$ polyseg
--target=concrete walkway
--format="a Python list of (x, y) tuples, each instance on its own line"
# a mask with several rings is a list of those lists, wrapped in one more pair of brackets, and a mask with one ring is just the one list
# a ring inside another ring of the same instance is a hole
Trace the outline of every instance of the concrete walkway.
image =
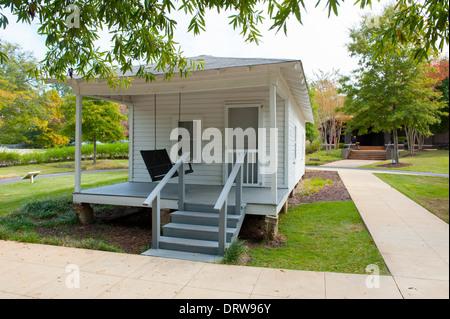
[(392, 276), (380, 276), (379, 281), (379, 288), (370, 288), (372, 284), (371, 277), (364, 275), (287, 270), (214, 264), (136, 255), (132, 255), (44, 245), (0, 241), (0, 298), (163, 298), (202, 299), (295, 298), (322, 299), (351, 298), (403, 298)]
[(393, 169), (380, 169), (364, 168), (361, 166), (369, 165), (380, 161), (364, 160), (341, 160), (338, 161), (327, 163), (320, 166), (306, 166), (306, 169), (315, 169), (338, 170), (349, 170), (347, 169), (355, 170), (353, 169), (363, 170), (372, 173), (385, 173), (394, 174), (417, 175), (430, 176), (445, 177), (449, 178), (449, 174), (437, 173), (425, 172), (421, 172)]
[(339, 174), (350, 194), (367, 228), (375, 242), (387, 266), (402, 294), (406, 298), (449, 298), (449, 225), (369, 172), (344, 170), (339, 170)]
[[(390, 271), (393, 276), (360, 275), (221, 265), (144, 256), (112, 253), (63, 247), (0, 241), (0, 298), (197, 298), (201, 299), (220, 298), (224, 299), (271, 298), (348, 298), (352, 299), (361, 298), (449, 298), (449, 229), (448, 225), (367, 171), (353, 169), (337, 169)], [(330, 169), (329, 166), (315, 169)]]

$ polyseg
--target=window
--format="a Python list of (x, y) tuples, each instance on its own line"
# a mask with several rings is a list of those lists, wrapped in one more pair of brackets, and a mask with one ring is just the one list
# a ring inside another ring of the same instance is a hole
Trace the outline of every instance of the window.
[(298, 141), (298, 137), (297, 126), (294, 126), (294, 161), (297, 160), (298, 154), (298, 145), (297, 147)]

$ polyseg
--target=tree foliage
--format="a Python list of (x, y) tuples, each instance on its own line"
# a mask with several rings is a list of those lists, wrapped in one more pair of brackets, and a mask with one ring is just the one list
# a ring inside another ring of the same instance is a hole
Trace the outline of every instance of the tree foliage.
[(324, 143), (329, 154), (331, 153), (331, 148), (338, 149), (342, 129), (349, 117), (340, 111), (344, 104), (344, 96), (339, 93), (339, 85), (335, 75), (323, 73), (318, 76), (318, 79), (314, 81), (312, 85), (314, 89), (314, 100), (317, 107), (317, 122), (318, 122)]
[(449, 0), (397, 0), (394, 9), (394, 13), (387, 25), (375, 32), (375, 46), (372, 48), (378, 53), (377, 58), (383, 58), (388, 54), (394, 51), (413, 47), (412, 51), (412, 55), (415, 60), (424, 61), (435, 54), (443, 51), (444, 47), (449, 45)]
[(4, 52), (8, 55), (9, 59), (0, 63), (0, 143), (13, 143), (28, 142), (27, 136), (35, 129), (41, 127), (43, 123), (40, 118), (41, 110), (39, 103), (37, 101), (41, 92), (41, 89), (35, 80), (28, 75), (30, 71), (35, 68), (37, 64), (35, 60), (29, 52), (22, 52), (19, 46), (0, 41), (0, 51)]
[[(301, 23), (303, 15), (306, 11), (306, 0), (211, 0), (207, 1), (197, 0), (148, 0), (138, 1), (92, 0), (61, 1), (45, 0), (0, 0), (0, 10), (10, 10), (20, 22), (29, 23), (36, 20), (40, 25), (38, 33), (46, 37), (47, 54), (40, 69), (35, 72), (64, 81), (68, 79), (68, 69), (72, 69), (81, 77), (88, 80), (97, 76), (108, 80), (109, 86), (116, 87), (130, 83), (116, 75), (118, 70), (122, 74), (128, 72), (151, 81), (155, 78), (154, 70), (165, 71), (166, 78), (170, 78), (176, 73), (185, 76), (191, 71), (202, 66), (186, 59), (174, 40), (174, 31), (178, 22), (171, 18), (171, 12), (182, 11), (191, 19), (187, 31), (197, 34), (206, 29), (205, 16), (209, 10), (228, 13), (230, 23), (234, 29), (240, 30), (246, 41), (259, 43), (261, 36), (259, 28), (264, 18), (268, 17), (272, 24), (271, 29), (287, 31), (287, 21), (292, 16)], [(444, 44), (448, 44), (448, 0), (399, 0), (396, 7), (396, 13), (389, 27), (377, 34), (377, 46), (373, 48), (382, 56), (388, 47), (406, 46), (410, 43), (421, 43), (415, 56), (421, 58), (429, 57), (430, 52), (442, 49)], [(103, 29), (108, 30), (112, 40), (112, 48), (105, 51), (95, 45)], [(338, 15), (338, 8), (345, 0), (316, 0), (315, 6), (325, 3), (329, 16), (333, 14)], [(364, 8), (372, 5), (375, 0), (358, 0), (354, 3)], [(6, 29), (8, 22), (7, 17), (0, 13), (0, 26)], [(155, 70), (147, 69), (147, 64), (156, 64)], [(7, 58), (6, 53), (0, 52), (0, 61)], [(71, 24), (72, 19), (78, 20), (80, 24)], [(137, 69), (132, 67), (132, 63), (138, 63)], [(69, 6), (76, 5), (79, 11)]]
[[(373, 36), (373, 32), (379, 32), (363, 23), (351, 31), (352, 42), (347, 46), (352, 55), (358, 57), (360, 68), (354, 71), (354, 78), (353, 82), (349, 77), (342, 79), (343, 89), (347, 96), (343, 110), (347, 114), (352, 116), (348, 129), (358, 129), (360, 134), (364, 134), (371, 130), (372, 132), (389, 131), (393, 132), (396, 162), (398, 162), (398, 147), (397, 130), (403, 128), (411, 132), (409, 139), (414, 132), (426, 136), (430, 134), (430, 126), (438, 122), (443, 104), (438, 101), (440, 94), (433, 89), (432, 82), (426, 75), (425, 65), (414, 59), (414, 47), (410, 46), (402, 49), (394, 50), (387, 49), (385, 58), (381, 60), (376, 59), (374, 47), (378, 45)], [(392, 20), (395, 15), (395, 10), (389, 6), (380, 19), (380, 29), (389, 28)], [(414, 142), (410, 140), (410, 146)]]
[(442, 97), (438, 100), (444, 103), (443, 114), (441, 115), (441, 119), (440, 123), (437, 123), (432, 126), (431, 129), (434, 133), (446, 133), (449, 129), (449, 64), (449, 60), (448, 56), (443, 58), (434, 59), (426, 68), (426, 76), (434, 80), (433, 84), (436, 90), (442, 93)]
[[(92, 142), (94, 146), (94, 165), (96, 162), (96, 148), (97, 142), (109, 142), (118, 141), (124, 138), (124, 133), (121, 124), (126, 118), (125, 116), (121, 114), (119, 105), (115, 103), (91, 98), (83, 98), (82, 119), (82, 124), (83, 140)], [(66, 95), (66, 103), (63, 104), (62, 111), (67, 121), (64, 128), (64, 131), (67, 136), (75, 136), (76, 95)]]

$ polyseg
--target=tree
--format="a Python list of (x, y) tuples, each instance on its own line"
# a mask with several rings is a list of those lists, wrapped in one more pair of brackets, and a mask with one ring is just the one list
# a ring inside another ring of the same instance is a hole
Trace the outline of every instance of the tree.
[(27, 52), (23, 52), (19, 46), (0, 41), (0, 51), (6, 53), (9, 58), (5, 61), (0, 61), (0, 143), (5, 143), (10, 144), (24, 142), (29, 142), (28, 135), (37, 128), (40, 128), (43, 124), (41, 117), (43, 111), (39, 103), (39, 96), (42, 91), (42, 87), (33, 78), (28, 75), (30, 71), (37, 67), (37, 63), (31, 53)]
[(63, 115), (61, 112), (63, 101), (56, 90), (52, 89), (43, 93), (40, 98), (41, 98), (40, 104), (44, 112), (41, 119), (43, 122), (41, 126), (37, 131), (35, 141), (35, 145), (41, 147), (53, 147), (67, 145), (69, 142), (69, 138), (61, 134), (65, 120)]
[[(385, 58), (381, 60), (375, 60), (376, 52), (373, 47), (378, 44), (374, 41), (373, 32), (378, 32), (363, 22), (359, 28), (351, 30), (352, 42), (347, 46), (352, 55), (359, 58), (359, 68), (353, 72), (355, 78), (353, 82), (349, 77), (342, 78), (343, 90), (347, 96), (343, 112), (353, 117), (349, 122), (349, 129), (358, 129), (362, 135), (368, 132), (392, 131), (394, 142), (394, 163), (398, 163), (398, 135), (397, 130), (404, 127), (410, 130), (419, 130), (423, 134), (428, 134), (430, 126), (438, 121), (442, 104), (436, 100), (440, 95), (434, 91), (425, 75), (423, 64), (417, 62), (414, 58), (414, 48), (407, 48), (396, 50), (388, 50)], [(395, 12), (392, 7), (388, 7), (380, 18), (380, 30), (388, 27)]]
[[(83, 98), (82, 124), (83, 140), (93, 142), (94, 152), (93, 164), (96, 164), (97, 152), (97, 142), (101, 141), (104, 142), (119, 141), (125, 136), (121, 125), (121, 121), (125, 120), (125, 116), (120, 113), (119, 105), (112, 102), (99, 100), (91, 98)], [(66, 101), (61, 108), (67, 122), (65, 124), (64, 131), (69, 136), (75, 136), (75, 130), (76, 97), (72, 95), (66, 95)]]
[[(73, 74), (72, 70), (84, 79), (88, 80), (98, 76), (103, 79), (107, 79), (110, 86), (115, 87), (129, 84), (129, 80), (120, 78), (115, 71), (132, 72), (137, 76), (150, 80), (155, 79), (154, 70), (147, 70), (145, 65), (155, 63), (157, 70), (164, 70), (167, 79), (177, 73), (184, 77), (191, 71), (201, 66), (183, 57), (181, 50), (177, 50), (173, 35), (177, 22), (170, 18), (170, 13), (175, 10), (182, 11), (191, 18), (188, 31), (197, 34), (206, 29), (205, 16), (209, 9), (229, 13), (231, 27), (240, 30), (246, 41), (259, 43), (261, 36), (258, 28), (266, 16), (273, 22), (271, 29), (287, 31), (287, 19), (293, 15), (301, 24), (303, 12), (307, 10), (305, 0), (285, 0), (281, 2), (273, 0), (184, 0), (177, 2), (170, 0), (116, 1), (108, 0), (79, 0), (69, 6), (69, 1), (37, 0), (0, 0), (0, 10), (8, 9), (17, 17), (19, 22), (28, 23), (37, 20), (41, 26), (37, 32), (45, 37), (48, 51), (41, 69), (35, 72), (64, 81)], [(398, 46), (419, 41), (425, 45), (416, 56), (422, 58), (429, 55), (430, 51), (442, 48), (444, 43), (448, 45), (448, 0), (399, 0), (396, 8), (397, 12), (390, 28), (379, 34), (377, 50), (382, 54), (389, 43)], [(94, 44), (99, 37), (99, 30), (109, 29), (113, 44), (110, 50), (103, 51)], [(332, 14), (338, 15), (338, 6), (345, 0), (328, 0), (325, 5), (328, 10), (328, 17)], [(356, 0), (361, 9), (372, 5), (373, 0)], [(8, 22), (7, 17), (0, 13), (0, 26), (6, 29)], [(5, 60), (8, 56), (0, 51), (0, 61)], [(138, 63), (139, 67), (133, 71), (132, 63)], [(316, 6), (320, 4), (322, 0), (316, 0)]]
[(314, 92), (314, 100), (318, 107), (317, 112), (318, 116), (317, 119), (320, 126), (320, 130), (322, 134), (322, 138), (326, 146), (327, 154), (331, 153), (332, 144), (334, 144), (334, 149), (338, 149), (342, 128), (347, 119), (347, 117), (340, 110), (343, 106), (344, 100), (344, 96), (339, 94), (337, 81), (333, 77), (333, 75), (322, 73), (319, 76), (317, 80), (313, 82)]
[(307, 122), (305, 126), (305, 135), (307, 140), (311, 143), (315, 142), (318, 138), (319, 138), (320, 134), (318, 123), (318, 107), (314, 97), (316, 93), (313, 87), (309, 91), (312, 109), (314, 117), (314, 123), (311, 123)]
[(441, 116), (441, 121), (430, 128), (432, 132), (441, 134), (447, 132), (449, 129), (449, 115), (448, 117), (449, 109), (449, 57), (434, 59), (427, 67), (426, 76), (434, 80), (435, 81), (434, 86), (436, 90), (442, 93), (442, 97), (438, 100), (444, 103), (443, 113)]
[(420, 61), (426, 60), (436, 54), (443, 51), (445, 45), (449, 46), (449, 0), (397, 0), (394, 9), (394, 13), (388, 25), (374, 33), (375, 46), (373, 48), (377, 53), (377, 57), (381, 59), (399, 49), (407, 48), (413, 46), (412, 51), (412, 56), (415, 60)]

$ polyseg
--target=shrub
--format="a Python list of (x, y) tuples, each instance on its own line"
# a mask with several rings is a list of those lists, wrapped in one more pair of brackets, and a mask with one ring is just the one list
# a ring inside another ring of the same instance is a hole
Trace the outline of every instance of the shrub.
[(13, 232), (20, 231), (27, 231), (32, 230), (37, 227), (51, 227), (64, 224), (67, 225), (78, 223), (78, 220), (73, 210), (73, 202), (71, 196), (61, 196), (31, 201), (19, 208), (9, 214), (3, 215), (0, 219), (0, 226), (3, 230), (8, 229)]
[(320, 150), (322, 146), (322, 142), (320, 138), (318, 139), (317, 139), (313, 142), (306, 146), (306, 154), (310, 154)]
[[(22, 154), (15, 152), (0, 151), (0, 164), (4, 166), (15, 165), (25, 165), (33, 163), (45, 163), (69, 161), (73, 161), (75, 158), (75, 146), (66, 146), (64, 147), (59, 147)], [(97, 159), (124, 159), (128, 158), (128, 154), (129, 148), (128, 144), (122, 143), (116, 144), (103, 144), (97, 146)], [(82, 155), (85, 159), (93, 157), (93, 145), (83, 145), (81, 151)]]
[(300, 192), (301, 195), (311, 195), (318, 192), (327, 185), (331, 185), (332, 181), (328, 179), (326, 180), (321, 179), (323, 178), (316, 178), (312, 179), (308, 179), (303, 182), (303, 186), (301, 191)]
[(235, 239), (226, 251), (224, 256), (221, 261), (222, 264), (238, 264), (241, 259), (245, 256), (246, 256), (248, 252), (248, 248), (249, 247), (245, 246), (245, 242), (238, 239)]

